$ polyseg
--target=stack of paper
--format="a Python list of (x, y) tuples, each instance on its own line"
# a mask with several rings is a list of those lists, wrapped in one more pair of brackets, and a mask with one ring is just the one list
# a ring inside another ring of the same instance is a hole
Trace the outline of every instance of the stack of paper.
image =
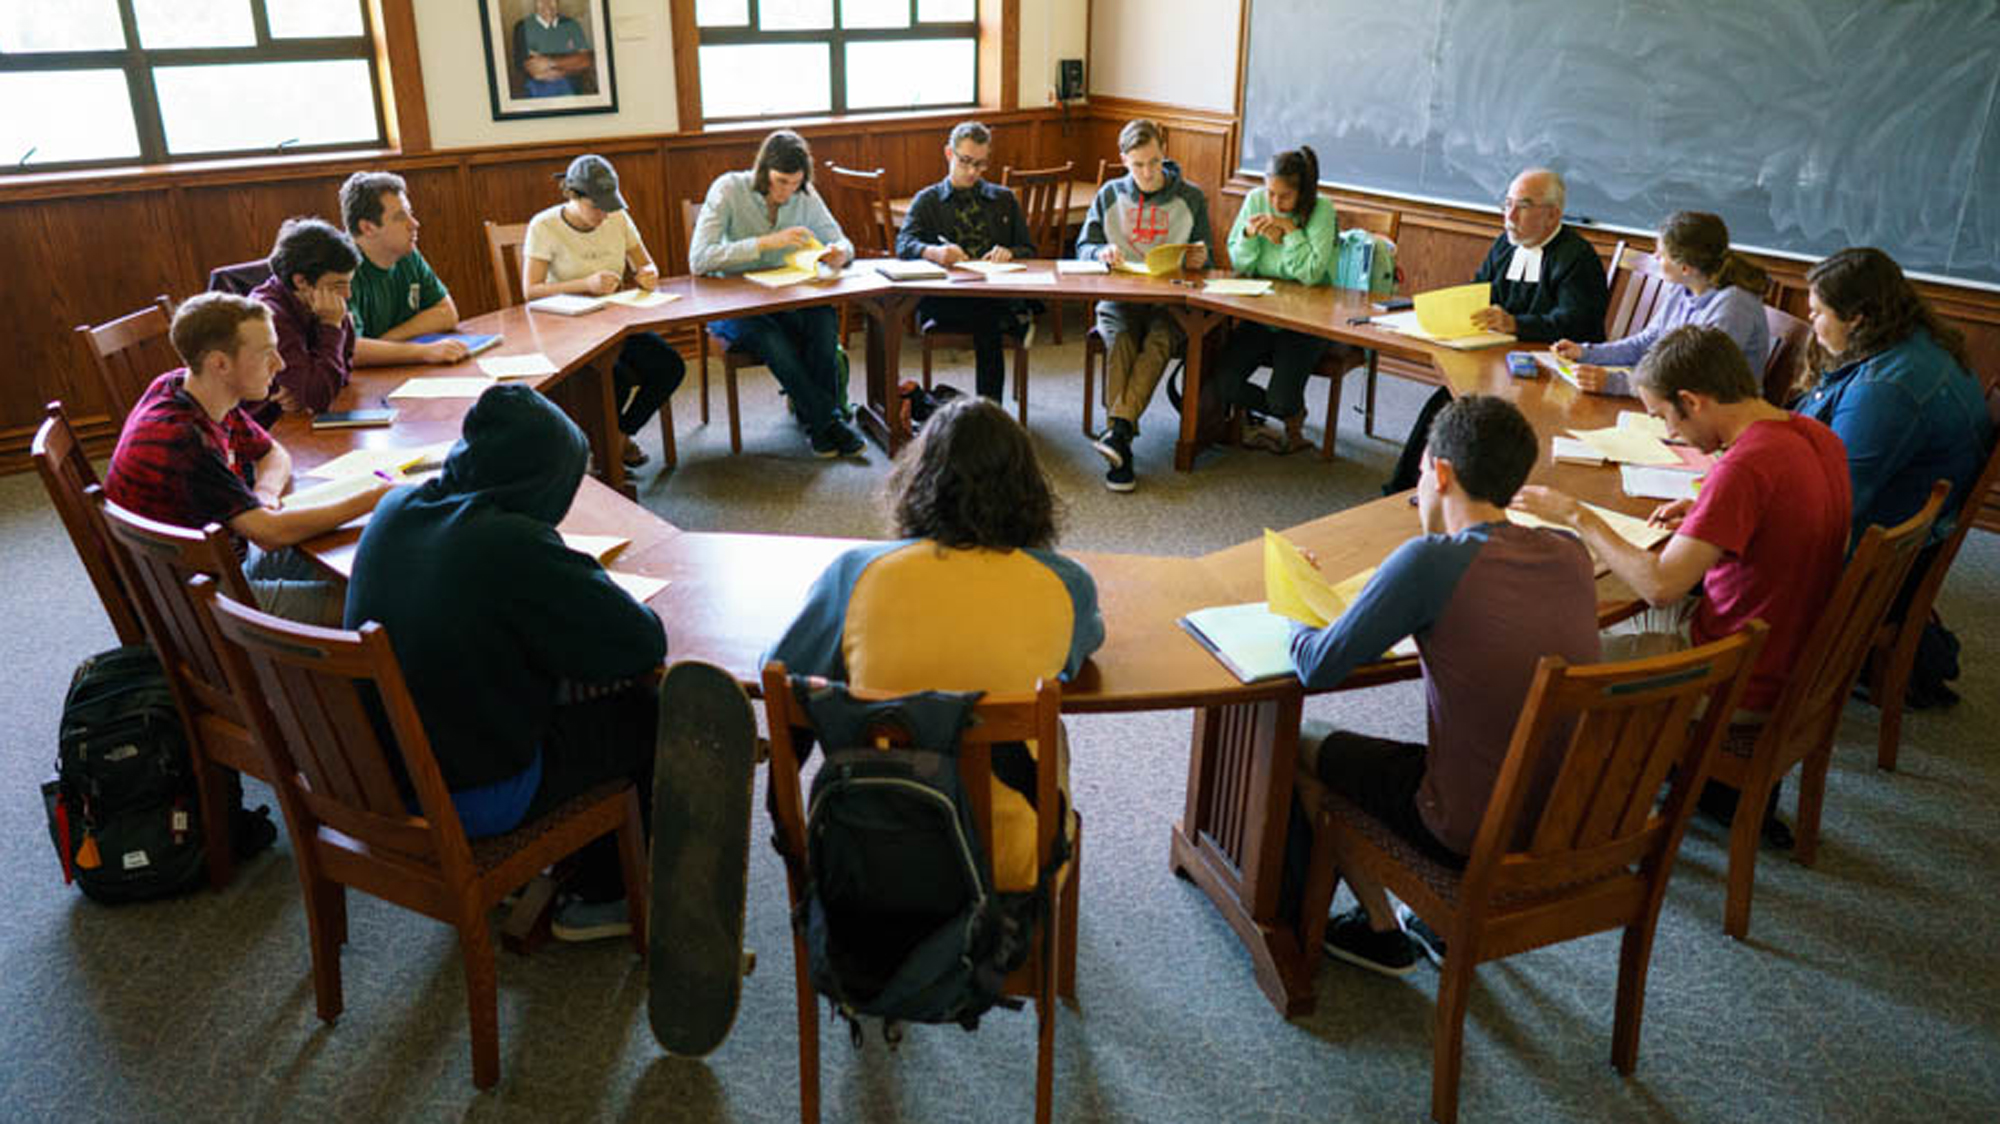
[(1003, 262), (980, 260), (966, 260), (956, 263), (955, 268), (962, 269), (989, 277), (999, 274), (1022, 271), (1026, 268), (1022, 263), (1010, 261)]
[(437, 468), (455, 443), (445, 440), (432, 445), (355, 449), (302, 473), (328, 480), (350, 477), (368, 477), (379, 471), (398, 477), (412, 476)]
[(1648, 434), (1664, 442), (1670, 438), (1665, 420), (1642, 412), (1626, 410), (1620, 412), (1617, 419), (1617, 427), (1624, 429), (1629, 429)]
[(653, 578), (642, 575), (614, 570), (605, 571), (612, 581), (626, 591), (635, 600), (643, 604), (663, 590), (670, 584), (667, 580)]
[(564, 531), (561, 535), (564, 545), (570, 549), (588, 555), (605, 564), (629, 543), (629, 539), (613, 535), (592, 535)]
[(1653, 466), (1678, 465), (1682, 460), (1659, 439), (1636, 429), (1614, 426), (1591, 430), (1571, 430), (1572, 436), (1590, 445), (1607, 460), (1623, 464), (1633, 464)]
[(1558, 435), (1552, 438), (1552, 460), (1558, 463), (1569, 463), (1593, 466), (1603, 466), (1606, 462), (1605, 457), (1590, 444), (1577, 438)]
[(1424, 328), (1415, 310), (1374, 316), (1370, 322), (1378, 327), (1414, 338), (1461, 350), (1470, 350), (1514, 342), (1515, 337), (1504, 333), (1486, 332), (1443, 338), (1433, 335)]
[(605, 298), (601, 297), (567, 293), (548, 296), (529, 301), (528, 306), (530, 310), (565, 315), (580, 315), (595, 311), (604, 306)]
[(480, 357), (477, 361), (478, 366), (487, 375), (495, 379), (529, 378), (557, 374), (558, 369), (547, 356), (539, 352), (513, 355)]
[(1273, 282), (1266, 279), (1244, 278), (1217, 278), (1204, 281), (1204, 292), (1222, 295), (1261, 296), (1269, 294), (1272, 290)]
[(1694, 499), (1698, 493), (1701, 477), (1698, 473), (1672, 468), (1626, 464), (1620, 466), (1622, 488), (1627, 496), (1668, 500)]
[(641, 309), (656, 307), (679, 298), (679, 294), (662, 292), (657, 290), (649, 291), (635, 288), (620, 291), (612, 294), (605, 298), (607, 302)]
[(482, 376), (425, 376), (410, 379), (389, 393), (388, 399), (422, 399), (477, 398), (487, 389), (496, 384), (493, 379)]
[(1103, 262), (1092, 260), (1059, 260), (1056, 264), (1057, 272), (1067, 274), (1092, 275), (1100, 275), (1109, 273), (1109, 267)]

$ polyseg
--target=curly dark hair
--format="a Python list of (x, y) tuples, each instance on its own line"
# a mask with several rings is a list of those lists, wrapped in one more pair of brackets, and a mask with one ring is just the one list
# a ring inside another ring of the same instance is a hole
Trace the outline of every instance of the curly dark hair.
[(929, 418), (917, 439), (900, 454), (884, 488), (890, 516), (898, 536), (928, 538), (948, 548), (1006, 550), (1052, 547), (1058, 533), (1059, 505), (1027, 434), (998, 404), (981, 397), (955, 399)]
[(273, 273), (282, 279), (289, 290), (295, 276), (302, 276), (307, 284), (316, 284), (325, 273), (353, 273), (362, 258), (351, 238), (336, 226), (315, 217), (293, 217), (282, 223), (268, 261)]
[(1909, 282), (1896, 262), (1884, 252), (1872, 247), (1845, 248), (1811, 267), (1805, 278), (1821, 303), (1843, 319), (1861, 318), (1841, 355), (1831, 354), (1813, 337), (1807, 359), (1809, 376), (1815, 382), (1826, 373), (1891, 348), (1922, 328), (1966, 371), (1972, 370), (1961, 332), (1945, 322)]

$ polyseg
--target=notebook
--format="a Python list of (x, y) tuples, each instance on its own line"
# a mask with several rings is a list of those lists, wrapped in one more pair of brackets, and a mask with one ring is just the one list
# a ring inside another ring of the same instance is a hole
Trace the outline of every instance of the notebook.
[(1250, 683), (1293, 675), (1290, 653), (1291, 621), (1270, 611), (1264, 601), (1244, 604), (1212, 607), (1191, 612), (1176, 622), (1242, 682)]
[(908, 281), (946, 278), (948, 272), (945, 268), (929, 261), (917, 260), (879, 259), (868, 263), (882, 276), (893, 281)]
[(328, 411), (313, 416), (310, 427), (316, 430), (325, 429), (379, 427), (392, 425), (398, 413), (394, 408), (365, 408), (345, 411)]
[(438, 332), (412, 337), (409, 342), (421, 344), (427, 344), (451, 340), (457, 340), (466, 346), (468, 356), (477, 355), (501, 342), (502, 337), (497, 334)]

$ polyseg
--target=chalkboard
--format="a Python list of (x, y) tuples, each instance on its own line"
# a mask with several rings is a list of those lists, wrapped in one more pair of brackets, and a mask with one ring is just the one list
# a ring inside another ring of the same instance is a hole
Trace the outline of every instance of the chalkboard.
[(1251, 0), (1241, 166), (1260, 173), (1272, 152), (1304, 142), (1314, 145), (1327, 184), (1492, 208), (1521, 168), (1544, 163), (1564, 173), (1570, 215), (1649, 232), (1677, 208), (1720, 213), (1737, 245), (1816, 259), (1848, 245), (1881, 246), (1911, 272), (2000, 286), (2000, 0)]

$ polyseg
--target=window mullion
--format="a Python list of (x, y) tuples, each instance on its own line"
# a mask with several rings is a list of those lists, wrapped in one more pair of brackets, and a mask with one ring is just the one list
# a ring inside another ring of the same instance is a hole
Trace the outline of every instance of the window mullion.
[[(830, 57), (829, 73), (832, 86), (830, 105), (831, 114), (839, 115), (847, 113), (845, 60), (845, 34), (836, 29), (828, 38)], [(836, 15), (836, 27), (840, 23)]]
[(164, 130), (149, 61), (141, 45), (134, 0), (118, 0), (126, 43), (124, 68), (140, 149), (140, 163), (165, 163), (168, 156)]
[(254, 46), (259, 49), (267, 49), (273, 45), (273, 40), (270, 32), (269, 21), (264, 0), (251, 0), (251, 11), (253, 23)]

